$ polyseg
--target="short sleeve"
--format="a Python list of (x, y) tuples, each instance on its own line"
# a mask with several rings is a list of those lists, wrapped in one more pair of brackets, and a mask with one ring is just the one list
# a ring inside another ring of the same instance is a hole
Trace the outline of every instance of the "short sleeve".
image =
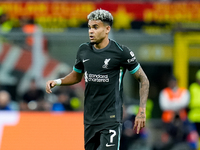
[(122, 58), (121, 63), (122, 67), (123, 67), (129, 70), (130, 73), (133, 74), (138, 71), (138, 70), (140, 67), (140, 65), (136, 59), (134, 52), (129, 49), (128, 47), (124, 46), (122, 46), (123, 51), (122, 52)]
[(81, 55), (81, 46), (78, 51), (76, 56), (75, 65), (73, 66), (73, 70), (79, 73), (84, 73), (84, 66), (82, 62)]

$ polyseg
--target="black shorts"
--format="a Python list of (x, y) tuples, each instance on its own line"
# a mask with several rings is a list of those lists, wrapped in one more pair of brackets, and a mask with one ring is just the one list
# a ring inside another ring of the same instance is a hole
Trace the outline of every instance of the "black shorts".
[(85, 150), (119, 150), (120, 143), (121, 133), (122, 126), (121, 123), (114, 123), (110, 124), (92, 125), (84, 125), (85, 133), (84, 132), (85, 144)]

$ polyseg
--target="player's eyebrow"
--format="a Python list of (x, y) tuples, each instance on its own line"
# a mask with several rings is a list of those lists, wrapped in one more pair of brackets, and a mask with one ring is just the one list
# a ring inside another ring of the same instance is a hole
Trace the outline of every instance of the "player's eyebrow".
[(90, 26), (88, 23), (88, 27), (97, 27), (98, 25), (99, 24), (94, 24)]

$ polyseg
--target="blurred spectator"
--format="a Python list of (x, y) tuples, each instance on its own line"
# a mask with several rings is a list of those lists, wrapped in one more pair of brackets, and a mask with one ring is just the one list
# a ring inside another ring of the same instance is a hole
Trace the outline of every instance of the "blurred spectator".
[(55, 93), (57, 97), (56, 103), (55, 101), (52, 106), (52, 111), (70, 111), (79, 110), (80, 106), (81, 108), (81, 104), (80, 100), (77, 95), (75, 91), (76, 90), (71, 87), (67, 86), (60, 86), (55, 92)]
[(44, 90), (37, 87), (37, 85), (35, 79), (32, 79), (30, 83), (30, 86), (28, 90), (23, 94), (22, 98), (22, 102), (20, 104), (20, 110), (43, 110), (42, 106), (40, 105), (43, 103), (44, 99)]
[[(189, 122), (187, 118), (187, 114), (186, 109), (188, 105), (190, 96), (189, 97), (189, 92), (187, 89), (178, 87), (177, 83), (177, 79), (173, 76), (169, 79), (168, 83), (168, 87), (164, 89), (160, 92), (159, 98), (159, 102), (162, 112), (163, 110), (162, 117), (162, 121), (163, 121), (166, 132), (161, 136), (165, 138), (164, 142), (164, 147), (160, 148), (163, 149), (170, 149), (176, 145), (180, 143), (188, 143), (188, 145), (191, 149), (195, 149), (197, 148), (198, 138), (197, 134), (196, 129), (193, 123)], [(189, 138), (192, 135), (194, 137), (193, 139)]]
[(66, 93), (62, 92), (63, 93), (59, 93), (57, 96), (58, 99), (57, 102), (53, 103), (52, 107), (52, 111), (72, 111), (73, 109), (70, 104), (70, 96)]
[(0, 110), (11, 110), (10, 106), (9, 108), (10, 98), (10, 94), (6, 91), (0, 91)]
[(34, 25), (34, 20), (26, 17), (24, 17), (20, 19), (20, 23), (23, 33), (25, 33), (25, 35), (26, 35), (24, 48), (27, 50), (32, 50), (33, 42), (34, 42), (33, 39), (33, 35), (35, 31), (36, 27), (35, 23)]
[(38, 101), (40, 99), (44, 99), (44, 90), (41, 89), (37, 87), (37, 85), (35, 79), (32, 79), (30, 83), (30, 85), (29, 89), (25, 92), (23, 96), (23, 100), (28, 103), (28, 102), (33, 101)]
[(189, 111), (188, 116), (189, 120), (195, 123), (199, 136), (200, 136), (200, 69), (199, 69), (196, 74), (196, 82), (192, 83), (189, 88), (190, 94), (191, 96), (189, 106)]
[(1, 90), (0, 93), (0, 110), (18, 110), (18, 104), (15, 102), (11, 100), (11, 96), (10, 93), (4, 90)]
[(189, 95), (189, 91), (186, 89), (178, 87), (177, 83), (177, 79), (173, 76), (171, 76), (168, 82), (168, 87), (167, 87), (160, 92), (159, 97), (159, 101), (160, 107), (163, 112), (162, 117), (163, 122), (167, 122), (167, 123), (171, 122), (176, 115), (177, 113), (183, 120), (187, 119), (186, 110), (186, 109), (188, 105), (190, 96)]
[[(23, 47), (27, 50), (32, 50), (32, 49), (34, 42), (34, 35), (33, 35), (36, 31), (38, 27), (34, 22), (34, 19), (32, 18), (26, 17), (22, 17), (20, 20), (20, 24), (23, 34), (24, 32), (26, 36), (25, 40), (24, 44), (25, 43)], [(44, 52), (47, 52), (47, 40), (44, 36), (43, 38), (43, 48)]]

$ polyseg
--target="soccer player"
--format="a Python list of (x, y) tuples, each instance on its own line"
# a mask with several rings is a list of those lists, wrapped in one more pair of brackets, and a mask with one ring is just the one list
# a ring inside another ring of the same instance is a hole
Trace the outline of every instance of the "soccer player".
[(146, 104), (149, 88), (149, 83), (148, 79), (137, 60), (132, 51), (125, 46), (119, 44), (115, 41), (108, 38), (109, 33), (113, 22), (113, 17), (110, 12), (100, 9), (91, 12), (88, 16), (88, 25), (90, 42), (81, 44), (78, 51), (75, 64), (73, 68), (73, 71), (64, 77), (59, 79), (47, 81), (46, 86), (46, 93), (52, 93), (51, 88), (61, 85), (72, 85), (81, 81), (84, 74), (86, 87), (85, 89), (84, 112), (84, 128), (85, 150), (119, 150), (120, 137), (121, 133), (122, 111), (122, 105), (123, 101), (122, 98), (123, 82), (122, 82), (126, 68), (140, 82), (140, 105), (138, 114), (136, 115), (134, 127), (138, 135), (140, 130), (140, 129), (144, 127), (146, 122)]

